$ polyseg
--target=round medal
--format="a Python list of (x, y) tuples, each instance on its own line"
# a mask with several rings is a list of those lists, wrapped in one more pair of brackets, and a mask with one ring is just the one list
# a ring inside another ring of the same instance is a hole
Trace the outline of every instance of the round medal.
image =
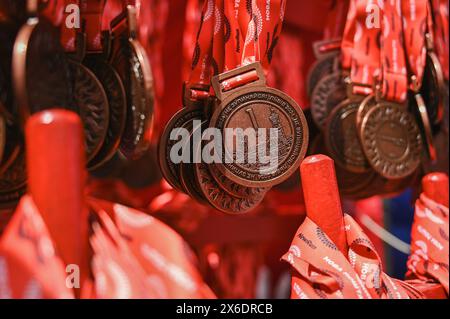
[(20, 30), (17, 36), (14, 46), (12, 64), (14, 89), (23, 123), (30, 114), (45, 109), (57, 107), (69, 109), (76, 112), (73, 98), (71, 85), (69, 63), (61, 47), (55, 28), (45, 21), (40, 21), (35, 18), (30, 18), (27, 22)]
[(127, 158), (134, 159), (142, 155), (148, 148), (148, 142), (145, 138), (145, 134), (152, 129), (154, 118), (154, 102), (153, 81), (151, 69), (147, 56), (144, 50), (137, 40), (131, 39), (124, 35), (118, 38), (119, 43), (118, 48), (114, 53), (111, 62), (112, 65), (118, 73), (123, 83), (127, 98), (127, 102), (126, 123), (119, 149), (120, 153)]
[(384, 177), (390, 179), (399, 179), (411, 175), (419, 166), (421, 161), (422, 145), (422, 141), (419, 129), (412, 115), (405, 110), (401, 106), (388, 102), (382, 102), (370, 110), (363, 119), (361, 137), (363, 149), (369, 162), (375, 171)]

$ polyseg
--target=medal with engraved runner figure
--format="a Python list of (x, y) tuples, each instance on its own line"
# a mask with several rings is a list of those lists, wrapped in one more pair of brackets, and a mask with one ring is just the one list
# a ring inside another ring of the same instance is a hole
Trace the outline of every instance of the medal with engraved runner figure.
[[(295, 101), (280, 91), (267, 87), (265, 81), (263, 69), (268, 70), (270, 56), (261, 52), (268, 52), (262, 47), (278, 37), (281, 28), (285, 3), (281, 1), (271, 1), (269, 8), (271, 19), (263, 21), (261, 12), (257, 1), (252, 1), (245, 7), (241, 5), (237, 10), (247, 10), (249, 23), (246, 30), (241, 28), (241, 34), (245, 34), (245, 40), (241, 51), (234, 54), (235, 58), (233, 61), (227, 49), (227, 59), (225, 63), (225, 69), (230, 70), (213, 78), (212, 83), (217, 100), (210, 123), (210, 127), (220, 130), (222, 140), (221, 163), (212, 163), (227, 178), (240, 185), (251, 187), (269, 187), (280, 183), (289, 177), (298, 167), (306, 152), (308, 141), (308, 130), (305, 118), (301, 109)], [(229, 18), (232, 26), (235, 25), (233, 16)], [(245, 17), (244, 13), (239, 17)]]
[(362, 121), (361, 136), (364, 152), (374, 170), (384, 177), (390, 179), (401, 179), (414, 173), (421, 163), (422, 143), (420, 131), (414, 117), (409, 113), (405, 104), (408, 89), (405, 55), (402, 39), (402, 20), (398, 11), (401, 6), (399, 0), (383, 4), (385, 19), (383, 19), (382, 30), (383, 44), (381, 48), (382, 74), (382, 100), (377, 101), (377, 105), (368, 112)]
[[(86, 30), (86, 54), (83, 60), (83, 64), (93, 72), (102, 85), (108, 100), (109, 108), (109, 119), (106, 134), (102, 145), (100, 149), (93, 159), (88, 164), (88, 169), (94, 170), (100, 167), (112, 158), (117, 150), (125, 127), (127, 107), (126, 93), (121, 79), (116, 70), (108, 63), (107, 59), (110, 54), (111, 48), (111, 34), (110, 30), (102, 30), (103, 16), (105, 1), (103, 0), (89, 1), (81, 0), (81, 12)], [(109, 20), (104, 23), (109, 27)]]
[(125, 90), (127, 98), (127, 108), (125, 129), (122, 135), (119, 151), (126, 159), (135, 159), (141, 156), (148, 148), (149, 142), (145, 137), (146, 132), (152, 129), (154, 122), (154, 103), (153, 78), (150, 64), (146, 53), (144, 49), (137, 39), (136, 10), (134, 6), (128, 5), (124, 10), (123, 14), (116, 18), (111, 22), (112, 36), (112, 56), (110, 61), (122, 80)]
[(24, 148), (22, 147), (20, 152), (10, 166), (0, 177), (0, 209), (7, 208), (13, 208), (17, 203), (20, 198), (26, 191), (27, 175), (25, 165), (25, 159)]
[(14, 45), (12, 63), (12, 78), (14, 86), (15, 97), (16, 97), (22, 124), (26, 121), (30, 114), (45, 109), (56, 107), (75, 110), (74, 99), (72, 92), (70, 77), (70, 67), (67, 59), (61, 47), (56, 30), (49, 22), (44, 19), (37, 17), (38, 0), (27, 0), (27, 6), (29, 17), (27, 21), (20, 29)]

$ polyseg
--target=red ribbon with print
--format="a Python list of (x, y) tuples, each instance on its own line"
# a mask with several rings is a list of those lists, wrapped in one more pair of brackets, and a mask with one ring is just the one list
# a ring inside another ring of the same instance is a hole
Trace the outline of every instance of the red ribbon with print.
[(402, 103), (406, 100), (407, 96), (408, 84), (406, 66), (406, 60), (403, 42), (401, 4), (401, 0), (382, 1), (384, 6), (383, 13), (384, 17), (382, 21), (381, 51), (382, 71), (382, 97), (387, 100), (395, 102)]
[[(372, 93), (373, 89), (374, 81), (380, 72), (380, 28), (376, 26), (378, 22), (382, 21), (383, 14), (379, 9), (379, 17), (373, 16), (374, 20), (370, 21), (367, 11), (370, 4), (374, 5), (371, 1), (365, 0), (357, 0), (355, 6), (356, 15), (355, 20), (355, 31), (354, 33), (350, 75), (354, 94), (358, 94), (367, 95)], [(373, 23), (373, 25), (368, 25), (368, 23)], [(374, 15), (378, 14), (375, 11)]]
[(293, 276), (291, 289), (291, 299), (315, 299), (319, 298), (348, 299), (406, 299), (420, 295), (413, 287), (405, 283), (401, 283), (385, 274), (382, 268), (382, 263), (373, 245), (357, 223), (349, 215), (345, 215), (344, 220), (348, 249), (348, 254), (344, 255), (327, 235), (311, 220), (307, 217), (300, 227), (296, 234), (288, 253), (281, 258), (293, 266)]

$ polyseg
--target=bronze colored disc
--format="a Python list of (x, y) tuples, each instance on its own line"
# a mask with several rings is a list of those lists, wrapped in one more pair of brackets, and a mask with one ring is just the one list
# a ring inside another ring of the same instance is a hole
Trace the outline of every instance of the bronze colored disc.
[(234, 182), (226, 177), (218, 170), (216, 166), (212, 165), (208, 165), (208, 168), (212, 176), (219, 185), (223, 189), (231, 195), (235, 197), (244, 198), (256, 197), (259, 198), (263, 194), (267, 193), (270, 189), (270, 187), (248, 187), (240, 185)]
[(428, 52), (421, 86), (420, 93), (424, 100), (427, 108), (429, 118), (432, 125), (437, 125), (443, 120), (445, 93), (446, 88), (441, 65), (438, 58), (434, 52)]
[[(263, 86), (248, 86), (240, 89), (224, 98), (214, 112), (209, 127), (219, 129), (223, 138), (222, 162), (214, 164), (227, 178), (240, 185), (251, 187), (270, 187), (282, 182), (291, 176), (298, 168), (306, 153), (309, 133), (306, 119), (301, 109), (294, 100), (280, 91)], [(235, 151), (236, 137), (228, 140), (232, 143), (227, 143), (227, 131), (231, 129), (242, 129), (244, 133), (247, 128), (253, 129), (257, 132), (264, 129), (266, 140), (259, 144), (259, 137), (253, 140), (257, 145), (250, 145), (247, 138), (243, 140), (244, 148), (242, 162), (236, 161), (239, 157)], [(261, 148), (269, 149), (273, 142), (278, 142), (277, 155), (271, 154), (269, 159), (272, 165), (260, 161), (258, 154)], [(275, 129), (278, 136), (278, 141), (270, 139), (271, 133), (268, 129)]]
[(356, 173), (363, 173), (370, 170), (370, 166), (363, 151), (358, 135), (356, 125), (356, 114), (361, 101), (347, 99), (336, 107), (332, 112), (327, 120), (325, 131), (325, 139), (328, 151), (337, 164), (351, 172)]
[(124, 130), (126, 121), (126, 113), (127, 109), (125, 89), (119, 76), (115, 70), (102, 57), (95, 55), (88, 55), (83, 62), (95, 75), (103, 86), (108, 100), (109, 108), (109, 118), (107, 132), (102, 146), (96, 156), (88, 164), (88, 168), (93, 170), (101, 166), (112, 158), (119, 146), (120, 140)]
[[(163, 176), (171, 186), (180, 191), (184, 192), (184, 189), (181, 183), (180, 174), (180, 168), (179, 170), (180, 163), (174, 163), (170, 156), (171, 151), (173, 146), (181, 142), (183, 131), (186, 130), (189, 132), (188, 128), (189, 124), (192, 125), (192, 120), (201, 120), (203, 112), (201, 108), (183, 108), (176, 113), (170, 120), (164, 129), (158, 144), (158, 155), (159, 165)], [(177, 137), (177, 140), (170, 139), (171, 133), (173, 137)], [(187, 139), (189, 136), (185, 136)]]
[(376, 100), (374, 96), (373, 95), (369, 95), (363, 99), (358, 108), (356, 116), (356, 122), (357, 130), (360, 137), (362, 123), (364, 118), (367, 113), (372, 107), (376, 105)]
[(190, 160), (187, 164), (183, 161), (180, 163), (179, 168), (180, 181), (186, 193), (194, 199), (199, 202), (203, 204), (207, 204), (208, 203), (203, 194), (196, 179), (195, 173), (194, 162), (193, 164), (194, 158), (193, 154), (195, 147), (193, 137), (195, 133), (193, 132), (199, 132), (200, 135), (202, 130), (203, 129), (207, 128), (209, 122), (205, 121), (200, 122), (202, 123), (193, 128), (193, 122), (190, 122), (189, 127), (190, 134), (188, 139), (185, 142), (183, 148), (190, 150)]
[(410, 97), (410, 102), (417, 116), (419, 127), (422, 133), (424, 145), (427, 152), (428, 158), (432, 161), (436, 160), (437, 156), (436, 150), (434, 146), (433, 136), (430, 122), (428, 116), (427, 109), (424, 100), (420, 94), (414, 94), (414, 97)]
[(419, 166), (421, 161), (422, 147), (422, 141), (420, 132), (414, 117), (401, 106), (388, 102), (380, 102), (366, 114), (363, 120), (361, 137), (363, 148), (368, 160), (375, 171), (384, 177), (390, 179), (398, 179), (406, 177), (412, 174)]
[(111, 59), (111, 63), (118, 73), (123, 83), (127, 98), (127, 104), (126, 123), (119, 148), (119, 152), (127, 159), (135, 159), (141, 156), (149, 147), (149, 141), (145, 138), (148, 131), (152, 129), (154, 122), (154, 102), (153, 79), (152, 73), (149, 61), (145, 51), (137, 40), (130, 39), (124, 34), (117, 39), (118, 43)]
[(325, 126), (326, 120), (333, 109), (339, 104), (346, 99), (346, 88), (340, 72), (335, 72), (325, 76), (317, 83), (312, 93), (311, 100), (311, 115), (316, 125), (322, 130)]
[(0, 176), (0, 209), (7, 208), (13, 208), (17, 203), (21, 196), (25, 193), (26, 189), (26, 185), (27, 177), (25, 163), (25, 157), (22, 146), (20, 150), (22, 150), (16, 159), (9, 168), (9, 169), (5, 171), (3, 175)]
[(311, 97), (314, 89), (320, 80), (325, 76), (329, 74), (333, 73), (333, 68), (335, 59), (337, 55), (336, 53), (330, 53), (323, 56), (314, 62), (310, 68), (308, 74), (306, 83), (307, 85), (307, 94)]
[(53, 108), (63, 108), (76, 111), (71, 83), (70, 69), (68, 60), (60, 44), (59, 38), (55, 28), (43, 19), (30, 18), (27, 22), (20, 30), (17, 36), (14, 46), (12, 62), (12, 71), (15, 95), (18, 104), (22, 122), (24, 122), (30, 114), (46, 109)]
[(73, 79), (74, 95), (79, 108), (79, 112), (84, 128), (86, 151), (86, 161), (88, 162), (94, 158), (102, 146), (108, 129), (109, 117), (109, 106), (107, 96), (102, 85), (93, 73), (87, 67), (76, 61), (70, 60), (70, 66)]

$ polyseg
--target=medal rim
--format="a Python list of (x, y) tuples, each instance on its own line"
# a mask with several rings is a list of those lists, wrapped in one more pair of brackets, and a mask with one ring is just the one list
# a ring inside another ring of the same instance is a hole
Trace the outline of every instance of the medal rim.
[(357, 143), (360, 145), (362, 154), (365, 158), (364, 162), (368, 164), (363, 167), (360, 165), (349, 164), (342, 158), (337, 154), (340, 152), (335, 152), (334, 148), (331, 141), (335, 134), (332, 133), (330, 126), (334, 119), (339, 113), (344, 108), (352, 106), (354, 112), (356, 113), (359, 107), (361, 101), (359, 96), (358, 98), (348, 98), (336, 106), (330, 114), (327, 119), (325, 129), (325, 144), (328, 152), (331, 156), (337, 165), (351, 172), (356, 173), (365, 173), (371, 170), (371, 167), (368, 161), (361, 142), (358, 135), (358, 130), (356, 122), (354, 123), (355, 127)]
[[(419, 139), (420, 141), (418, 146), (421, 154), (423, 146), (420, 131), (414, 118), (410, 113), (401, 106), (391, 102), (385, 101), (380, 101), (372, 109), (368, 111), (363, 120), (361, 133), (361, 137), (363, 141), (362, 146), (367, 159), (369, 163), (376, 172), (381, 176), (387, 179), (400, 179), (405, 178), (409, 176), (415, 172), (422, 162), (419, 155), (416, 160), (413, 160), (414, 168), (410, 169), (404, 174), (387, 174), (375, 164), (373, 159), (368, 155), (369, 151), (364, 140), (366, 140), (366, 131), (367, 124), (372, 116), (379, 108), (386, 107), (390, 107), (396, 110), (406, 113), (410, 118), (418, 133), (420, 137)], [(411, 141), (408, 135), (408, 143), (410, 144)], [(409, 150), (411, 145), (408, 145)]]

